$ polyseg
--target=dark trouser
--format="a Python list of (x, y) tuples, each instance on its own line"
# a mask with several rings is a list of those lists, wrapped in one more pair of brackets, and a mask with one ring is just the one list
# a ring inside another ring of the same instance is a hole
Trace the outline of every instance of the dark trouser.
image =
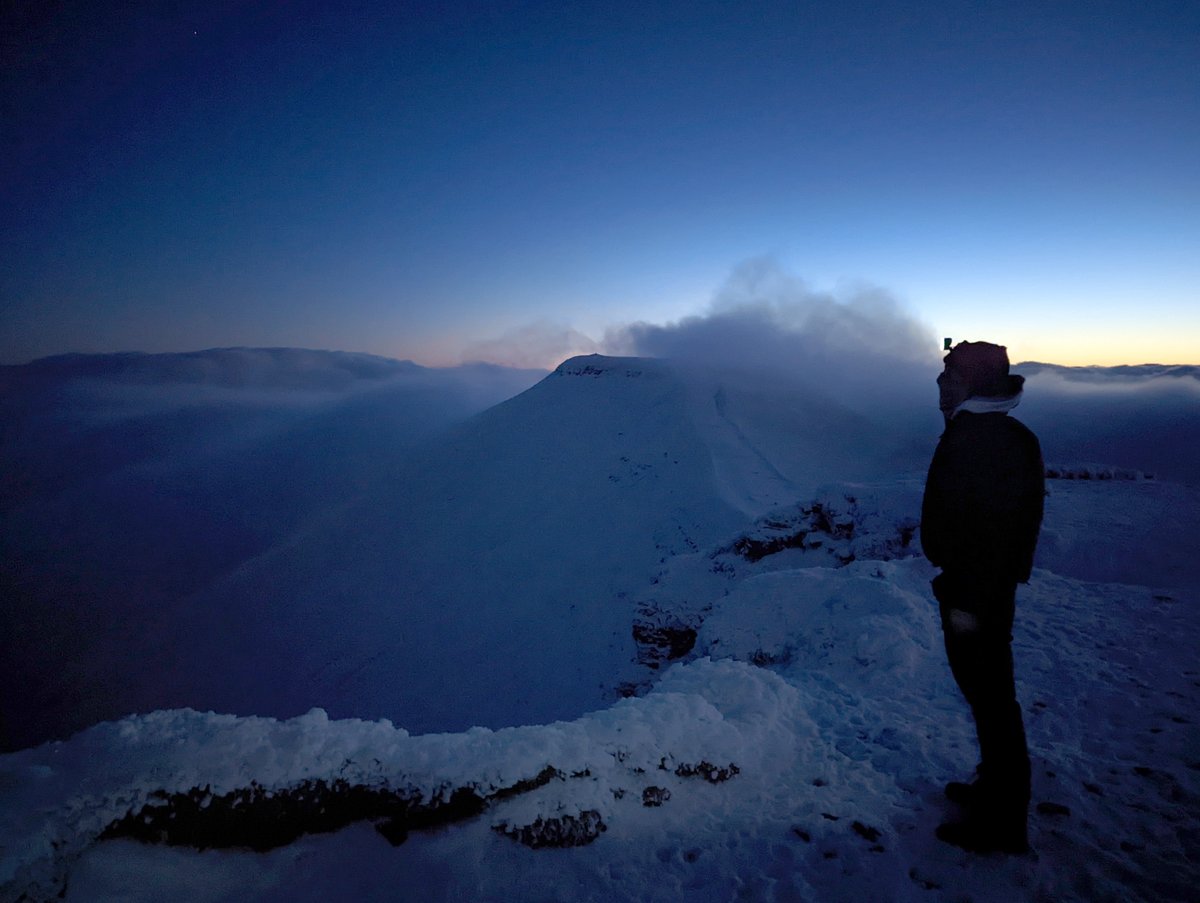
[(942, 574), (934, 582), (934, 591), (939, 601), (947, 656), (952, 673), (974, 715), (980, 752), (979, 782), (982, 793), (981, 803), (997, 817), (1025, 822), (1030, 796), (1030, 765), (1021, 710), (1016, 700), (1011, 635), (1015, 606), (1016, 582), (993, 582), (959, 578)]

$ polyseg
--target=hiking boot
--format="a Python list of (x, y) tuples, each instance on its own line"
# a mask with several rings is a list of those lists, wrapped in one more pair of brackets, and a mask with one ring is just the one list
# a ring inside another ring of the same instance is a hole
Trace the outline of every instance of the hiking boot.
[(961, 807), (968, 808), (978, 803), (980, 796), (980, 789), (977, 781), (969, 783), (965, 782), (952, 781), (945, 785), (944, 792), (946, 798), (951, 802)]
[(990, 853), (1021, 854), (1029, 851), (1025, 821), (1008, 820), (1007, 824), (1002, 820), (986, 820), (979, 818), (970, 818), (964, 821), (943, 823), (936, 830), (936, 836), (944, 842), (974, 853)]
[(945, 785), (944, 792), (946, 798), (951, 802), (963, 808), (968, 808), (980, 805), (983, 799), (984, 789), (983, 766), (980, 762), (974, 770), (974, 774), (970, 782), (952, 781)]

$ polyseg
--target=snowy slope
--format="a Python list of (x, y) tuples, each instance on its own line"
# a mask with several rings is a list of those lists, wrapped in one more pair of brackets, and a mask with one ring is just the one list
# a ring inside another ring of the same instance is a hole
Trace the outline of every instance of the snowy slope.
[[(0, 758), (4, 783), (3, 834), (20, 841), (5, 846), (0, 886), (42, 899), (66, 884), (69, 899), (727, 900), (1185, 900), (1197, 884), (1198, 759), (1196, 584), (1167, 587), (1090, 583), (1039, 568), (1020, 596), (1015, 648), (1034, 764), (1033, 855), (977, 858), (935, 841), (932, 828), (948, 813), (940, 785), (970, 772), (975, 754), (969, 719), (943, 661), (935, 612), (925, 591), (933, 571), (921, 557), (866, 558), (834, 567), (823, 548), (792, 549), (747, 565), (711, 598), (691, 661), (673, 665), (649, 693), (570, 721), (541, 726), (416, 737), (385, 722), (330, 721), (319, 711), (288, 722), (169, 711), (96, 728), (69, 741)], [(105, 826), (153, 801), (152, 792), (198, 789), (214, 798), (255, 781), (268, 788), (291, 788), (318, 778), (406, 790), (428, 801), (460, 787), (490, 798), (479, 815), (393, 846), (365, 825), (308, 837), (266, 853), (144, 846), (126, 839), (93, 843)], [(568, 850), (530, 847), (554, 821), (595, 826)], [(1091, 506), (1121, 510), (1139, 484), (1093, 481)], [(1062, 521), (1080, 499), (1052, 486), (1049, 518)], [(867, 540), (876, 517), (860, 519), (859, 552), (881, 547)], [(547, 773), (550, 781), (508, 796), (496, 792)], [(1196, 493), (1179, 490), (1199, 513)]]
[(0, 368), (0, 572), (0, 684), (23, 686), (22, 694), (0, 694), (0, 748), (29, 745), (136, 709), (136, 700), (124, 694), (136, 675), (154, 681), (153, 662), (163, 635), (176, 632), (170, 614), (181, 601), (286, 538), (334, 505), (369, 489), (431, 435), (526, 388), (544, 374), (483, 366), (436, 370), (371, 356), (289, 349), (224, 349), (191, 354), (74, 356)]
[[(824, 433), (794, 446), (756, 447), (748, 434), (766, 431), (771, 410), (742, 407), (735, 382), (681, 371), (661, 361), (592, 357), (569, 360), (533, 389), (474, 418), (429, 444), (404, 467), (373, 484), (370, 491), (186, 601), (184, 644), (175, 650), (139, 709), (183, 704), (233, 712), (290, 715), (319, 704), (335, 715), (387, 717), (418, 731), (530, 723), (571, 716), (610, 701), (630, 678), (632, 593), (647, 585), (664, 559), (707, 546), (744, 523), (747, 512), (795, 495), (800, 489), (785, 473), (800, 473), (815, 444), (845, 440), (832, 416)], [(789, 427), (805, 419), (802, 413), (773, 421)], [(270, 674), (260, 673), (263, 658), (273, 663)]]
[[(783, 380), (637, 359), (590, 357), (570, 360), (534, 388), (447, 431), (433, 413), (437, 394), (414, 392), (429, 371), (412, 371), (334, 401), (254, 406), (244, 393), (316, 377), (272, 359), (257, 368), (167, 358), (173, 383), (156, 382), (143, 360), (117, 389), (109, 373), (103, 424), (77, 442), (136, 449), (147, 432), (154, 438), (144, 456), (90, 475), (9, 515), (5, 528), (23, 550), (24, 582), (40, 590), (13, 620), (34, 621), (48, 609), (68, 612), (60, 633), (27, 642), (8, 660), (34, 680), (13, 739), (40, 739), (126, 712), (181, 706), (288, 717), (320, 704), (336, 716), (389, 717), (418, 731), (518, 724), (571, 716), (614, 699), (622, 685), (633, 682), (632, 599), (670, 556), (707, 546), (753, 517), (831, 478), (867, 474), (892, 452), (863, 418)], [(212, 398), (174, 402), (180, 380), (201, 379)], [(39, 668), (38, 650), (68, 644), (66, 667)], [(545, 650), (530, 663), (529, 648)]]
[[(173, 709), (96, 726), (68, 741), (0, 756), (0, 897), (227, 900), (1186, 900), (1200, 880), (1200, 766), (1197, 716), (1200, 490), (1159, 479), (1052, 480), (1034, 579), (1019, 594), (1014, 650), (1035, 770), (1029, 857), (974, 857), (937, 842), (932, 830), (949, 812), (940, 787), (968, 775), (976, 759), (971, 723), (947, 670), (917, 530), (922, 472), (936, 434), (936, 414), (924, 446), (783, 381), (655, 361), (588, 357), (569, 361), (532, 389), (427, 441), (399, 466), (164, 615), (149, 632), (159, 653), (129, 664), (127, 678), (146, 694), (209, 693), (217, 712), (298, 717), (285, 720)], [(237, 824), (211, 815), (274, 810), (273, 824), (311, 833), (262, 853), (226, 848)], [(182, 847), (100, 838), (106, 833), (174, 838)], [(1056, 435), (1048, 422), (1042, 444), (1067, 448), (1089, 437)], [(453, 821), (435, 830), (416, 830), (423, 808)], [(395, 806), (409, 813), (412, 831), (401, 845)], [(345, 815), (323, 823), (304, 803)], [(1056, 466), (1071, 475), (1119, 471)], [(184, 837), (208, 824), (203, 847)], [(556, 835), (571, 848), (538, 847)]]

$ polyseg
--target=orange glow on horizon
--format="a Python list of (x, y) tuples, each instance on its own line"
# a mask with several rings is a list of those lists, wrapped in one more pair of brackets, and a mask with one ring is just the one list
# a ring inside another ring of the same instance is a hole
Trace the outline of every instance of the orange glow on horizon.
[(1148, 364), (1185, 365), (1200, 363), (1200, 338), (1189, 335), (1165, 336), (1134, 335), (1130, 336), (1080, 336), (1077, 342), (1060, 336), (1009, 343), (1009, 355), (1012, 362), (1031, 361), (1068, 366), (1093, 366), (1106, 367)]

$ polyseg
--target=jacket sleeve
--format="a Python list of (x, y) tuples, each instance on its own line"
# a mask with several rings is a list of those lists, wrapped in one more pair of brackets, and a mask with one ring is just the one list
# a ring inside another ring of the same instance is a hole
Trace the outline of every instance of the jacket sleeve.
[(1013, 528), (1013, 542), (1011, 552), (1012, 566), (1019, 582), (1026, 582), (1030, 579), (1041, 524), (1044, 516), (1045, 484), (1044, 463), (1039, 443), (1033, 433), (1022, 427), (1023, 434), (1020, 475), (1014, 487), (1014, 494), (1018, 499)]
[(953, 455), (949, 450), (944, 436), (935, 451), (928, 473), (922, 505), (921, 528), (921, 545), (927, 559), (936, 566), (944, 567), (952, 552), (950, 538), (953, 528), (953, 497), (954, 487), (957, 483), (953, 473), (954, 467)]

